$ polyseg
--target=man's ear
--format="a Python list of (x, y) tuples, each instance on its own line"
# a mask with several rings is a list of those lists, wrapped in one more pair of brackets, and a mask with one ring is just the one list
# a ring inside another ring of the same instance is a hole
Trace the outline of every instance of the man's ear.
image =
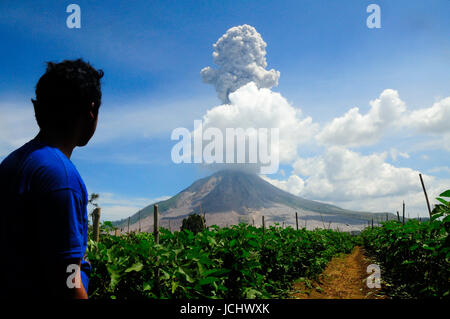
[(95, 108), (95, 104), (96, 103), (92, 102), (90, 107), (89, 110), (89, 116), (91, 119), (95, 119), (97, 112)]

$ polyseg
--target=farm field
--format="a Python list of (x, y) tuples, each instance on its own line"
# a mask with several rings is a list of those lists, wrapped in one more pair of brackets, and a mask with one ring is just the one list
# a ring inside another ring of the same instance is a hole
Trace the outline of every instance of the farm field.
[(367, 250), (377, 261), (380, 265), (382, 275), (385, 281), (384, 286), (386, 293), (393, 297), (408, 298), (450, 298), (450, 214), (442, 220), (433, 219), (430, 221), (421, 223), (416, 220), (411, 220), (404, 224), (393, 221), (386, 222), (383, 226), (365, 230), (361, 235), (363, 243)]
[[(350, 263), (359, 274), (356, 280), (347, 280), (350, 285), (362, 278), (361, 249), (381, 268), (381, 290), (376, 291), (377, 297), (394, 298), (450, 298), (450, 236), (450, 219), (447, 202), (435, 210), (432, 219), (426, 221), (410, 220), (403, 222), (399, 220), (389, 220), (376, 227), (368, 227), (358, 236), (329, 229), (306, 230), (271, 226), (267, 229), (241, 224), (223, 228), (212, 226), (195, 234), (188, 230), (171, 232), (161, 227), (158, 245), (152, 233), (133, 233), (117, 236), (104, 231), (100, 236), (99, 242), (89, 239), (88, 257), (93, 266), (89, 290), (92, 299), (181, 298), (290, 298), (296, 282), (311, 282), (323, 278), (322, 273), (330, 261), (342, 260), (335, 277), (347, 281), (344, 273), (348, 268), (345, 263)], [(329, 298), (362, 298), (375, 295), (366, 291), (365, 295), (334, 294)], [(319, 295), (313, 294), (312, 298), (323, 298)]]
[(303, 278), (294, 282), (291, 296), (294, 299), (383, 299), (387, 297), (381, 293), (381, 288), (368, 288), (367, 283), (368, 276), (367, 267), (372, 264), (373, 260), (367, 256), (363, 247), (359, 246), (355, 246), (352, 253), (336, 256), (330, 261), (321, 275), (317, 279), (313, 281)]
[[(89, 240), (88, 257), (93, 266), (89, 291), (91, 298), (111, 298), (115, 299), (146, 298), (287, 298), (291, 282), (300, 277), (312, 278), (319, 274), (333, 256), (343, 253), (350, 253), (355, 243), (355, 238), (346, 233), (329, 230), (297, 230), (272, 226), (266, 229), (241, 224), (225, 228), (211, 227), (195, 235), (187, 230), (172, 233), (161, 228), (160, 243), (156, 245), (152, 233), (134, 233), (124, 236), (102, 235), (99, 243)], [(159, 284), (156, 279), (159, 269)]]

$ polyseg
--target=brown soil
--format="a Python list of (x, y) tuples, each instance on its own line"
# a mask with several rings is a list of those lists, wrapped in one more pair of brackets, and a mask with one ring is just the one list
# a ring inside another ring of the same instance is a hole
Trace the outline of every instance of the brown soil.
[(363, 248), (356, 246), (351, 254), (334, 257), (329, 263), (324, 271), (319, 277), (317, 281), (308, 283), (303, 281), (294, 283), (291, 297), (295, 299), (381, 299), (386, 297), (379, 294), (381, 289), (371, 289), (367, 287), (366, 280), (369, 275), (366, 271), (368, 266), (372, 263), (364, 254)]

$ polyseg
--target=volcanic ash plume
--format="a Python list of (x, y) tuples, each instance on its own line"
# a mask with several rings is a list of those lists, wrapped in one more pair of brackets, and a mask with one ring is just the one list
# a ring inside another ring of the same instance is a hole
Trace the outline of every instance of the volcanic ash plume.
[(213, 46), (215, 50), (213, 54), (214, 63), (218, 66), (217, 70), (207, 66), (201, 70), (203, 82), (212, 84), (214, 85), (219, 97), (225, 104), (229, 103), (229, 94), (246, 84), (250, 82), (254, 82), (258, 88), (271, 88), (278, 85), (278, 80), (281, 73), (273, 69), (266, 70), (267, 65), (266, 58), (266, 44), (255, 28), (249, 25), (243, 25), (230, 28)]

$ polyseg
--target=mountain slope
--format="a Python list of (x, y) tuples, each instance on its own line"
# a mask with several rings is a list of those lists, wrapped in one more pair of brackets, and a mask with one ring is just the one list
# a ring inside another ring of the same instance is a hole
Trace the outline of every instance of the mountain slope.
[[(265, 216), (267, 222), (284, 222), (291, 225), (295, 224), (295, 211), (299, 213), (299, 218), (311, 227), (328, 227), (341, 225), (342, 229), (346, 225), (359, 225), (356, 229), (362, 228), (372, 217), (381, 215), (371, 213), (350, 211), (332, 205), (306, 199), (293, 195), (278, 188), (267, 182), (255, 174), (251, 174), (240, 171), (224, 170), (196, 181), (190, 186), (176, 195), (169, 199), (158, 203), (162, 226), (167, 227), (169, 219), (174, 228), (179, 227), (183, 218), (192, 213), (207, 212), (207, 225), (216, 224), (223, 226), (243, 221), (259, 223), (261, 215)], [(145, 230), (153, 225), (153, 204), (144, 208), (130, 218), (131, 229), (138, 229), (139, 215), (141, 219), (141, 228)], [(113, 223), (119, 227), (127, 224), (128, 218)], [(384, 219), (387, 215), (383, 213)]]

